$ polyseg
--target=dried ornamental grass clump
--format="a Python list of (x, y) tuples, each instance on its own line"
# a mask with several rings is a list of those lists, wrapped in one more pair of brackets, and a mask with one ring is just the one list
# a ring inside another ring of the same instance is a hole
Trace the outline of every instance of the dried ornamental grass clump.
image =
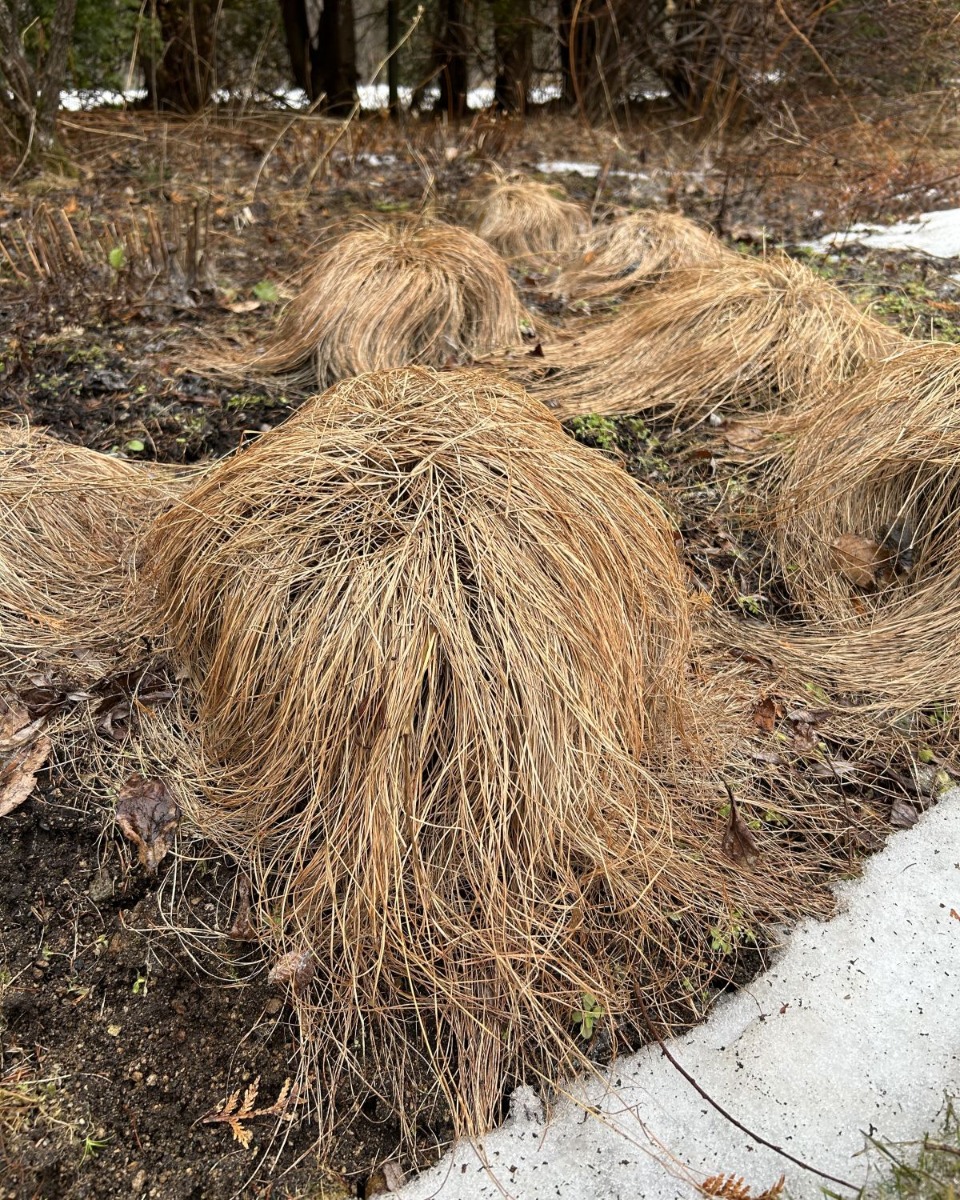
[(960, 696), (960, 420), (960, 346), (939, 343), (912, 345), (888, 360), (872, 365), (801, 414), (790, 437), (775, 515), (775, 549), (793, 598), (818, 628), (800, 640), (843, 685), (911, 707)]
[(760, 260), (739, 259), (729, 266), (673, 271), (654, 291), (632, 300), (613, 320), (593, 325), (573, 341), (556, 343), (533, 367), (530, 359), (514, 369), (527, 378), (530, 390), (565, 418), (591, 414), (615, 415), (655, 411), (676, 417), (700, 419), (721, 408), (740, 409), (798, 402), (849, 376), (866, 361), (884, 356), (905, 343), (898, 333), (855, 308), (839, 291), (803, 265), (782, 255)]
[(183, 490), (189, 472), (126, 462), (19, 426), (0, 429), (0, 664), (6, 685), (13, 686), (39, 671), (52, 671), (79, 685), (130, 663), (142, 647), (142, 627), (131, 610), (130, 592), (135, 544), (141, 531), (158, 512)]
[(325, 247), (295, 299), (287, 306), (272, 342), (252, 355), (224, 356), (205, 362), (204, 368), (227, 376), (271, 375), (309, 368), (322, 386), (365, 372), (417, 364), (436, 367), (467, 363), (479, 356), (521, 344), (532, 324), (523, 307), (503, 259), (484, 241), (466, 229), (421, 218), (405, 218), (362, 225)]
[(497, 174), (482, 195), (470, 204), (471, 222), (477, 234), (507, 259), (516, 260), (556, 259), (573, 252), (579, 236), (589, 229), (589, 215), (581, 206), (563, 197), (557, 188), (518, 176)]
[(681, 215), (656, 210), (616, 213), (593, 227), (579, 239), (576, 256), (562, 268), (549, 287), (551, 293), (569, 300), (608, 300), (618, 298), (679, 269), (739, 264), (741, 257), (723, 244), (713, 233)]
[(585, 1065), (582, 1011), (603, 1012), (613, 1036), (640, 988), (657, 1012), (665, 994), (709, 973), (706, 928), (728, 924), (732, 905), (748, 923), (781, 885), (746, 883), (707, 848), (716, 833), (715, 806), (696, 801), (696, 785), (668, 790), (671, 764), (690, 755), (681, 730), (690, 635), (684, 574), (663, 512), (619, 467), (565, 437), (554, 418), (514, 386), (485, 374), (408, 370), (365, 376), (334, 387), (279, 428), (224, 462), (156, 523), (145, 545), (144, 564), (161, 625), (197, 696), (203, 794), (191, 812), (196, 824), (252, 876), (256, 900), (250, 920), (276, 960), (274, 978), (290, 985), (322, 1121), (334, 1121), (335, 1098), (379, 1096), (412, 1135), (418, 1109), (448, 1108), (457, 1131), (477, 1134), (492, 1123), (504, 1081)]

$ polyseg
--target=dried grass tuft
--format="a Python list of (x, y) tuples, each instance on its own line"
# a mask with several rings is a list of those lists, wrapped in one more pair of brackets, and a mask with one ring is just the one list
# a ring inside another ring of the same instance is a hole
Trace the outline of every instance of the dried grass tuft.
[(960, 696), (960, 405), (960, 346), (938, 343), (912, 345), (888, 360), (874, 364), (800, 414), (786, 450), (786, 466), (775, 514), (775, 548), (792, 596), (817, 627), (795, 643), (844, 686), (911, 709)]
[(515, 175), (498, 173), (488, 178), (488, 185), (482, 196), (472, 202), (470, 208), (471, 222), (477, 234), (507, 259), (515, 260), (557, 259), (574, 251), (579, 236), (589, 229), (589, 215), (579, 204), (564, 198), (558, 188)]
[(601, 300), (616, 299), (650, 283), (673, 271), (693, 267), (714, 267), (741, 263), (741, 257), (723, 244), (713, 233), (681, 215), (656, 210), (617, 213), (591, 229), (579, 240), (578, 257), (564, 266), (549, 286), (550, 293), (569, 300)]
[(182, 490), (190, 474), (182, 470), (129, 463), (80, 447), (62, 443), (42, 433), (19, 426), (0, 428), (0, 666), (6, 683), (14, 685), (39, 671), (52, 671), (81, 684), (129, 664), (142, 650), (143, 627), (131, 608), (130, 587), (136, 538), (151, 519)]
[(365, 372), (414, 365), (440, 367), (468, 363), (481, 355), (519, 345), (533, 324), (523, 308), (505, 263), (485, 241), (465, 229), (420, 218), (404, 218), (361, 225), (329, 245), (320, 255), (297, 297), (287, 306), (273, 340), (254, 354), (216, 356), (202, 364), (203, 369), (233, 377), (294, 372), (310, 366), (322, 386)]
[(674, 271), (652, 292), (636, 299), (606, 324), (594, 324), (578, 337), (547, 348), (545, 356), (514, 369), (528, 378), (530, 390), (564, 418), (596, 413), (610, 415), (656, 411), (676, 417), (701, 418), (721, 408), (741, 409), (796, 402), (848, 377), (866, 361), (887, 355), (905, 343), (901, 335), (855, 308), (842, 293), (800, 263), (780, 254), (763, 260), (738, 259), (736, 265)]
[(691, 644), (684, 576), (663, 512), (619, 467), (566, 438), (554, 418), (515, 387), (485, 374), (407, 370), (362, 377), (340, 385), (216, 469), (156, 523), (145, 545), (145, 568), (169, 642), (196, 689), (202, 758), (195, 768), (203, 798), (187, 802), (196, 823), (254, 879), (251, 926), (274, 955), (273, 980), (288, 988), (299, 1017), (311, 1085), (325, 1126), (374, 1095), (412, 1140), (418, 1119), (478, 1135), (491, 1125), (506, 1081), (584, 1068), (595, 1014), (615, 1047), (637, 1019), (636, 990), (665, 1021), (676, 996), (696, 995), (717, 966), (709, 930), (738, 930), (824, 903), (813, 873), (785, 853), (753, 878), (717, 857), (717, 796), (681, 727), (695, 724), (686, 696), (685, 667)]

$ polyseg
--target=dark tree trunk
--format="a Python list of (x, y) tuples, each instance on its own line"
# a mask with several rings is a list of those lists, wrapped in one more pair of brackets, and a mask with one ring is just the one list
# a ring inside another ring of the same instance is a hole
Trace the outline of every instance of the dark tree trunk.
[(611, 99), (619, 97), (621, 84), (618, 38), (618, 11), (623, 21), (635, 21), (642, 6), (636, 0), (564, 0), (558, 0), (558, 34), (563, 102), (592, 116), (605, 111)]
[(445, 0), (443, 27), (435, 45), (435, 60), (438, 71), (440, 93), (438, 108), (454, 119), (462, 117), (467, 112), (469, 32), (466, 10), (466, 0)]
[(158, 110), (186, 113), (200, 112), (209, 101), (213, 79), (214, 41), (214, 7), (210, 0), (153, 0), (151, 11), (156, 20), (159, 43), (159, 54), (155, 59), (146, 52), (141, 57), (146, 81), (148, 105)]
[(495, 104), (502, 111), (522, 114), (526, 108), (532, 75), (533, 55), (533, 27), (530, 10), (530, 0), (493, 0), (494, 18), (494, 39), (497, 70), (495, 85)]
[(21, 15), (16, 1), (0, 0), (0, 73), (3, 85), (0, 89), (0, 104), (11, 114), (23, 166), (30, 170), (66, 160), (57, 138), (56, 125), (60, 96), (66, 78), (67, 56), (74, 27), (76, 0), (58, 0), (48, 32), (48, 49), (41, 62), (33, 62), (27, 55), (22, 40)]
[(399, 59), (397, 51), (400, 39), (399, 30), (399, 0), (388, 0), (387, 9), (388, 85), (388, 95), (389, 111), (392, 118), (396, 119), (400, 116), (399, 93)]
[(585, 95), (596, 73), (597, 29), (598, 10), (604, 9), (603, 0), (583, 0), (578, 5), (577, 0), (560, 0), (558, 29), (561, 71), (562, 99), (569, 106), (585, 105)]
[(324, 110), (333, 114), (349, 112), (356, 100), (357, 70), (353, 0), (279, 0), (294, 79), (298, 86), (302, 87), (311, 101), (324, 97)]

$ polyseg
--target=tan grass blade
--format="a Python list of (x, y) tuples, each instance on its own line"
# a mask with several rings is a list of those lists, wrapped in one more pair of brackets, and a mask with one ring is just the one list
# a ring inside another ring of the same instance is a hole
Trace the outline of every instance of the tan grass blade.
[(40, 668), (61, 673), (77, 684), (127, 664), (142, 651), (143, 626), (131, 607), (130, 592), (137, 538), (152, 518), (180, 492), (197, 471), (134, 464), (65, 443), (21, 426), (0, 428), (0, 666), (8, 683), (24, 679)]
[(520, 345), (535, 323), (525, 312), (503, 259), (484, 241), (466, 229), (421, 218), (404, 218), (389, 221), (367, 222), (330, 244), (320, 255), (296, 298), (286, 307), (275, 335), (254, 353), (215, 355), (199, 363), (197, 368), (233, 377), (264, 376), (310, 369), (322, 386), (360, 373), (415, 364), (439, 367), (469, 363), (478, 356)]
[(563, 196), (562, 191), (556, 187), (527, 179), (520, 175), (496, 172), (483, 180), (481, 194), (470, 201), (468, 206), (469, 222), (478, 234), (507, 259), (520, 262), (539, 259), (556, 260), (569, 254), (575, 249), (578, 237), (589, 229), (589, 214), (579, 205)]
[(695, 267), (713, 267), (740, 263), (741, 258), (708, 230), (680, 215), (656, 209), (613, 214), (580, 237), (574, 257), (564, 265), (547, 289), (551, 294), (573, 301), (613, 300), (645, 286), (673, 271)]
[(715, 811), (665, 789), (685, 723), (690, 735), (697, 721), (683, 700), (690, 639), (685, 582), (669, 527), (656, 502), (615, 465), (565, 437), (553, 417), (513, 386), (486, 374), (408, 370), (361, 377), (335, 387), (221, 466), (156, 523), (145, 546), (144, 565), (167, 637), (198, 696), (204, 795), (191, 809), (199, 828), (238, 858), (255, 882), (257, 927), (278, 961), (309, 963), (291, 983), (324, 1120), (333, 1120), (332, 1096), (378, 1089), (388, 1108), (410, 1122), (409, 1096), (448, 1109), (458, 1130), (477, 1134), (490, 1125), (504, 1078), (585, 1064), (573, 1017), (588, 993), (607, 1015), (631, 1011), (633, 982), (641, 980), (655, 1006), (681, 966), (670, 958), (680, 924), (726, 920), (729, 903), (751, 907), (736, 871), (712, 865), (702, 846)]
[(905, 343), (901, 335), (855, 308), (838, 290), (798, 262), (780, 254), (760, 260), (739, 259), (731, 266), (695, 268), (673, 272), (652, 290), (630, 301), (617, 316), (603, 324), (592, 323), (577, 337), (546, 347), (543, 358), (516, 360), (508, 367), (525, 380), (531, 391), (564, 418), (596, 413), (611, 415), (653, 411), (686, 419), (702, 419), (715, 410), (767, 407), (814, 395), (854, 373), (864, 362), (884, 356)]
[(801, 651), (843, 685), (909, 708), (960, 697), (960, 346), (936, 343), (909, 345), (900, 353), (870, 366), (799, 414), (786, 446), (784, 474), (774, 516), (774, 547), (791, 593), (816, 628), (794, 639), (785, 629), (780, 635), (787, 656)]

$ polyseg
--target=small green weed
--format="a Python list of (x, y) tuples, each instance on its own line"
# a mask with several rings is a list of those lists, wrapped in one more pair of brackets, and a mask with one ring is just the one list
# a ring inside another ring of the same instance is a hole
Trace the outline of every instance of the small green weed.
[(589, 993), (582, 993), (580, 1008), (573, 1012), (573, 1024), (578, 1026), (581, 1037), (585, 1040), (591, 1040), (597, 1024), (603, 1015), (603, 1010), (595, 996)]

